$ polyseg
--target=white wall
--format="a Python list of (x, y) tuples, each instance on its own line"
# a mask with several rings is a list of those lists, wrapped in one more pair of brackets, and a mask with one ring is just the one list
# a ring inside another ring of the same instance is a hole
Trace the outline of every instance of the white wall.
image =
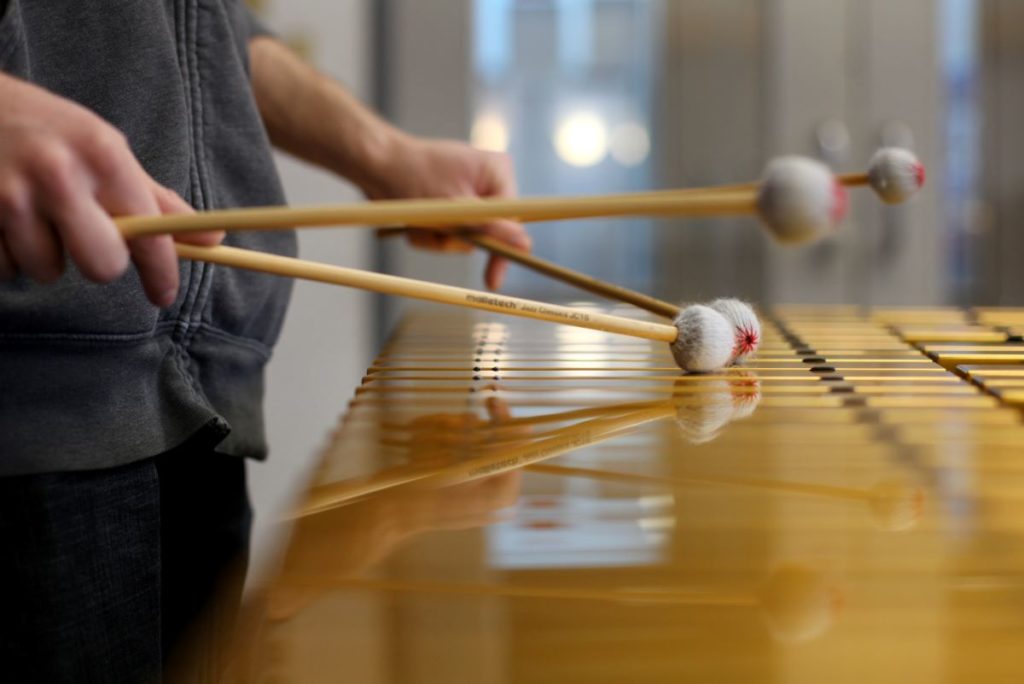
[[(373, 302), (367, 294), (325, 285), (298, 282), (283, 334), (269, 368), (266, 404), (271, 459), (267, 463), (250, 465), (249, 478), (256, 519), (251, 578), (257, 578), (269, 568), (280, 540), (278, 520), (288, 510), (317, 460), (318, 449), (334, 426), (372, 358)], [(285, 41), (297, 37), (309, 46), (311, 61), (365, 98), (369, 91), (369, 0), (277, 0), (267, 3), (266, 20)], [(300, 234), (300, 254), (303, 258), (361, 268), (372, 268), (372, 238), (361, 229), (310, 231)], [(291, 204), (347, 201), (359, 195), (334, 177), (288, 158), (280, 157), (279, 166)]]
[[(390, 7), (391, 18), (388, 27), (387, 61), (384, 65), (385, 83), (392, 121), (403, 129), (424, 137), (466, 139), (470, 128), (471, 54), (472, 16), (470, 0), (392, 0)], [(483, 259), (478, 254), (469, 259), (462, 255), (432, 253), (411, 248), (402, 240), (390, 240), (385, 245), (386, 263), (390, 271), (408, 277), (480, 289)], [(384, 301), (387, 325), (394, 325), (414, 302), (390, 297)]]

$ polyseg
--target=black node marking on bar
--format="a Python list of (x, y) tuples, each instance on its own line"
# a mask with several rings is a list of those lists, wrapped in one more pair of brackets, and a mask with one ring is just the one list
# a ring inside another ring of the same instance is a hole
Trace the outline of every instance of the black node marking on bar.
[(844, 407), (862, 407), (867, 406), (867, 399), (865, 396), (852, 393), (844, 399)]
[(985, 381), (983, 378), (973, 375), (962, 375), (960, 372), (960, 368), (959, 366), (953, 371), (966, 382), (984, 391), (989, 392), (988, 388), (985, 385)]
[(472, 379), (475, 381), (479, 381), (481, 380), (481, 376), (477, 375), (474, 375)]
[(477, 366), (472, 369), (475, 373), (479, 373), (481, 370), (481, 368)]
[(496, 375), (491, 378), (495, 381), (499, 381), (501, 380), (500, 376)]
[(837, 369), (833, 366), (825, 365), (813, 366), (815, 367), (810, 368), (810, 372), (815, 373), (833, 374), (837, 373)]
[(899, 435), (894, 426), (887, 424), (880, 423), (876, 434), (882, 441), (896, 443), (898, 442)]
[(837, 374), (833, 375), (822, 375), (819, 379), (820, 381), (829, 382), (841, 382), (845, 380), (843, 376)]
[(868, 423), (875, 425), (883, 425), (882, 420), (882, 412), (877, 409), (871, 408), (866, 408), (860, 415), (861, 422)]
[(839, 394), (851, 394), (855, 391), (853, 386), (849, 385), (843, 385), (841, 386), (836, 386), (830, 387), (830, 393)]
[(813, 364), (822, 364), (827, 363), (827, 358), (820, 356), (809, 356), (802, 359), (802, 363)]
[(499, 370), (499, 366), (495, 366), (490, 369), (494, 372), (498, 372)]

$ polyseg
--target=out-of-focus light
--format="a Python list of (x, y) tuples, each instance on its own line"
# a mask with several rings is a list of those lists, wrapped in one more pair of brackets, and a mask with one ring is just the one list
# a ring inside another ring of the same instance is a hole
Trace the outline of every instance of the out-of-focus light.
[(647, 128), (639, 124), (633, 123), (625, 123), (618, 126), (613, 130), (611, 138), (611, 153), (614, 159), (624, 166), (631, 167), (639, 166), (646, 161), (650, 153), (651, 147), (650, 137)]
[(556, 332), (556, 338), (560, 344), (596, 344), (604, 342), (608, 340), (609, 334), (601, 331), (574, 327), (570, 326), (564, 326)]
[(507, 123), (501, 115), (491, 112), (479, 114), (473, 125), (471, 133), (471, 143), (479, 149), (497, 152), (507, 152), (509, 147), (509, 132)]
[(579, 167), (589, 167), (600, 163), (608, 154), (608, 131), (605, 123), (600, 116), (592, 112), (582, 111), (567, 116), (557, 127), (554, 139), (554, 146), (560, 158), (568, 164)]
[(676, 525), (676, 518), (665, 516), (663, 517), (657, 517), (641, 518), (638, 522), (639, 527), (646, 531), (661, 531), (674, 529)]
[(675, 496), (671, 495), (648, 495), (639, 497), (638, 502), (641, 507), (646, 509), (665, 508), (673, 508), (676, 502)]

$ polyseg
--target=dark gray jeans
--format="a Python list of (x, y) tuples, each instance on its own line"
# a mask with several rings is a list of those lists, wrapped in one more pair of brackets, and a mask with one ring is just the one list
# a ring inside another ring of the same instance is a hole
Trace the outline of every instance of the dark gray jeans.
[[(247, 558), (252, 515), (246, 489), (244, 460), (203, 449), (183, 448), (153, 458), (109, 470), (0, 478), (0, 678), (14, 682), (156, 682), (178, 652), (203, 653), (206, 660), (216, 660), (224, 643), (203, 643), (204, 636), (228, 634), (238, 606)], [(188, 669), (210, 675), (210, 666), (190, 664)]]

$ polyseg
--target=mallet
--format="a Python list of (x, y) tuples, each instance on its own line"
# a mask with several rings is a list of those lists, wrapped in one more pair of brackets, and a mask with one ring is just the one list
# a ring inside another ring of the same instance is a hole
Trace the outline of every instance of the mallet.
[(911, 151), (905, 149), (892, 147), (879, 149), (872, 158), (867, 174), (852, 174), (841, 178), (847, 185), (870, 185), (877, 195), (887, 204), (898, 204), (906, 201), (924, 186), (926, 179), (925, 167)]
[[(460, 238), (483, 249), (501, 256), (540, 273), (611, 300), (624, 302), (664, 317), (675, 318), (682, 312), (682, 307), (618, 285), (592, 277), (580, 272), (544, 259), (528, 252), (514, 248), (496, 239), (476, 233), (463, 233)], [(719, 299), (708, 305), (721, 313), (733, 324), (736, 337), (733, 362), (737, 362), (756, 353), (760, 343), (761, 331), (759, 320), (751, 307), (744, 302), (734, 299)]]
[(175, 246), (179, 257), (271, 274), (357, 288), (371, 291), (575, 326), (640, 338), (667, 342), (678, 365), (685, 371), (707, 372), (725, 367), (733, 357), (736, 336), (732, 325), (721, 313), (707, 306), (695, 305), (684, 309), (671, 325), (642, 321), (579, 309), (395, 276), (335, 266), (225, 246), (205, 247), (176, 242)]
[[(835, 179), (845, 187), (870, 187), (881, 200), (888, 204), (899, 204), (905, 202), (922, 189), (926, 181), (926, 171), (924, 166), (912, 152), (902, 148), (889, 147), (879, 149), (871, 158), (867, 172), (839, 174)], [(733, 192), (757, 189), (758, 183), (745, 183), (719, 186), (707, 189), (716, 192)]]
[[(507, 245), (485, 235), (467, 232), (459, 237), (467, 242), (538, 272), (606, 298), (631, 304), (661, 316), (673, 318), (678, 315), (680, 308), (673, 304), (587, 275)], [(890, 205), (905, 202), (923, 186), (926, 175), (925, 168), (912, 152), (899, 148), (883, 148), (874, 153), (867, 173), (851, 173), (838, 176), (837, 180), (845, 187), (870, 186), (881, 199)], [(710, 192), (733, 193), (758, 190), (759, 184), (741, 184), (709, 188), (645, 193), (641, 196), (660, 197), (670, 194), (705, 194)], [(777, 179), (792, 162), (787, 158), (782, 158), (782, 170), (770, 166), (765, 178), (774, 179), (780, 185), (787, 187)], [(737, 326), (738, 336), (744, 331), (746, 340), (741, 346), (749, 346), (753, 330), (759, 331), (759, 326)], [(743, 312), (744, 319), (757, 321), (751, 312)]]
[(697, 217), (758, 215), (773, 235), (782, 242), (802, 242), (829, 234), (846, 213), (846, 193), (827, 167), (812, 160), (796, 157), (784, 157), (770, 163), (758, 190), (720, 191), (691, 190), (585, 197), (498, 199), (466, 199), (392, 200), (307, 208), (271, 207), (223, 210), (150, 217), (122, 217), (114, 220), (127, 239), (150, 235), (227, 230), (273, 230), (304, 226), (374, 226), (401, 225), (453, 230), (501, 219), (513, 219), (521, 221), (556, 220), (625, 216), (676, 216)]

